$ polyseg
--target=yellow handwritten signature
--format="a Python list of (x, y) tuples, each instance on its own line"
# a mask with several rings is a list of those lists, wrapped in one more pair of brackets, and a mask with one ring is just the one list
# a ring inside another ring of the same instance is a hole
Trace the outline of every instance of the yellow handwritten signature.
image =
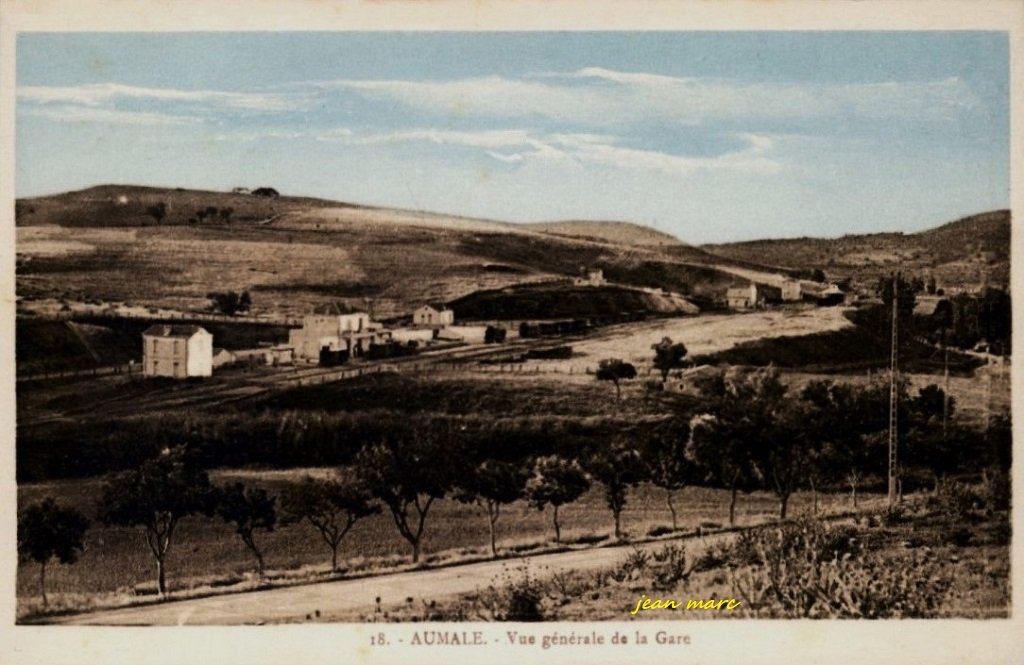
[[(731, 611), (743, 604), (735, 599), (722, 599), (694, 600), (686, 600), (685, 610), (722, 610)], [(641, 598), (637, 601), (636, 606), (629, 614), (634, 615), (641, 611), (670, 609), (674, 610), (680, 608), (680, 602), (672, 599), (654, 599), (642, 594)]]

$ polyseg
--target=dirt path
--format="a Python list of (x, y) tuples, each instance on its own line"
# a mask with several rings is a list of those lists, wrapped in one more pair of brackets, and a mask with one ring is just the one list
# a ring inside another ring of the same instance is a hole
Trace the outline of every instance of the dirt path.
[[(563, 571), (593, 571), (616, 565), (632, 550), (632, 545), (600, 547), (514, 559), (451, 566), (437, 569), (407, 572), (275, 589), (169, 602), (138, 607), (109, 610), (58, 618), (53, 623), (72, 625), (231, 625), (301, 621), (319, 611), (322, 619), (349, 616), (356, 612), (372, 612), (378, 596), (384, 606), (404, 602), (409, 596), (416, 600), (443, 600), (487, 586), (503, 572), (528, 561), (531, 576), (544, 577)], [(636, 545), (640, 550), (657, 550), (669, 543), (686, 544), (688, 560), (708, 546), (732, 537), (732, 532), (699, 538), (691, 536)]]

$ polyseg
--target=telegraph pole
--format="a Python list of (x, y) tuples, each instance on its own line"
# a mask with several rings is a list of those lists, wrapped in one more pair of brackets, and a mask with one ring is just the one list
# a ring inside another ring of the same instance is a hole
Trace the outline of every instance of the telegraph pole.
[(897, 383), (898, 365), (898, 282), (901, 274), (897, 271), (892, 281), (892, 320), (890, 382), (888, 471), (888, 503), (890, 508), (895, 507), (897, 500), (897, 451), (898, 397)]

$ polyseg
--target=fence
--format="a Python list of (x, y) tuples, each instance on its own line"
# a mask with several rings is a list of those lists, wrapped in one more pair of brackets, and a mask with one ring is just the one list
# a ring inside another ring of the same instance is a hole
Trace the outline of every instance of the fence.
[(231, 315), (212, 312), (202, 313), (167, 311), (161, 310), (155, 313), (151, 312), (128, 311), (113, 309), (96, 309), (92, 310), (78, 310), (60, 311), (42, 314), (38, 314), (41, 318), (54, 320), (69, 321), (85, 318), (104, 317), (143, 320), (194, 321), (200, 322), (205, 321), (290, 326), (297, 327), (302, 325), (304, 320), (300, 317), (282, 316), (265, 316)]
[(101, 376), (125, 374), (126, 375), (142, 373), (142, 363), (98, 367), (75, 370), (56, 370), (23, 375), (19, 373), (16, 377), (16, 382), (23, 382), (85, 376)]

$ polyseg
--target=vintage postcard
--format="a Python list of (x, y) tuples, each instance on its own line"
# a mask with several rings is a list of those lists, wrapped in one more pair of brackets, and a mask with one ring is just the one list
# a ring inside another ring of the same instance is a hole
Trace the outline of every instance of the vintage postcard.
[(4, 662), (182, 663), (513, 662), (1022, 662), (1018, 511), (1013, 509), (1014, 459), (1014, 216), (1021, 208), (1013, 181), (1023, 7), (1018, 3), (721, 3), (518, 4), (294, 3), (12, 3), (2, 7), (5, 330), (9, 381), (4, 409)]

